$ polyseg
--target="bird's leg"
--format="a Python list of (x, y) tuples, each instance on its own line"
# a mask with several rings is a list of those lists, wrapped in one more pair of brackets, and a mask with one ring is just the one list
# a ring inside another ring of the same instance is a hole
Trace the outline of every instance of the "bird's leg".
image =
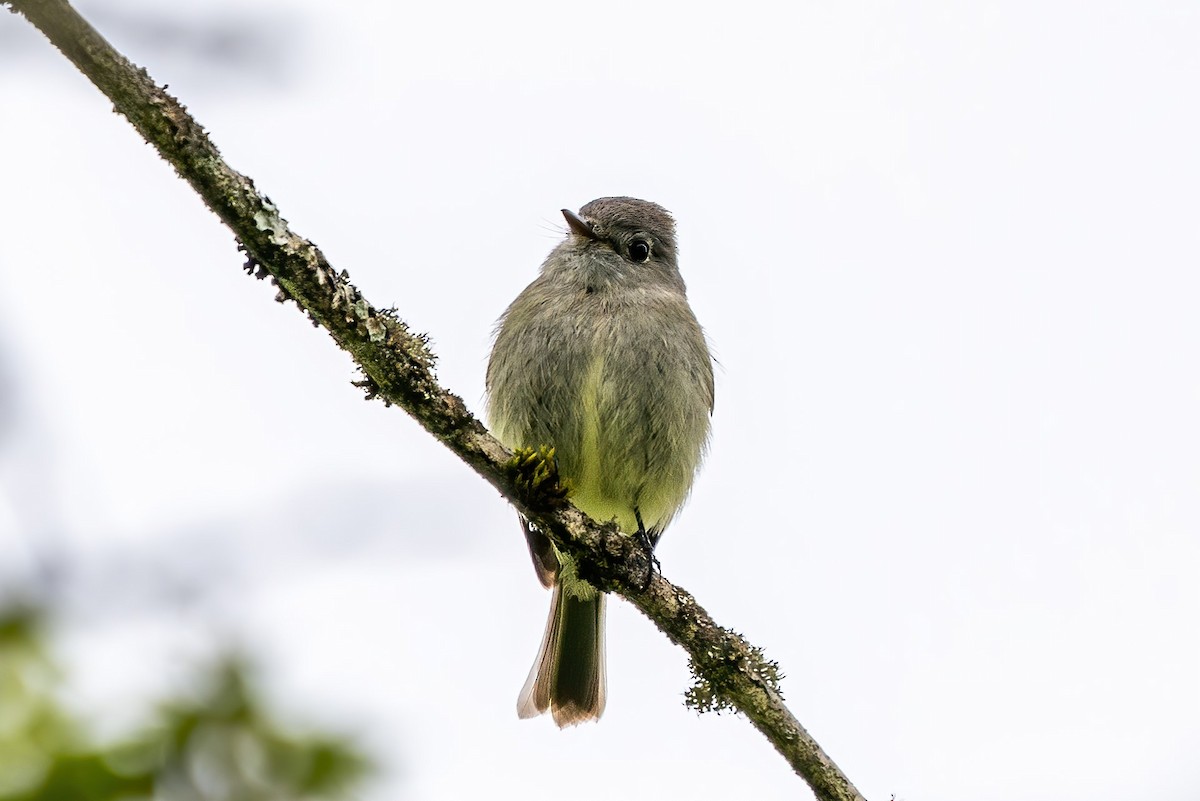
[(648, 562), (648, 568), (645, 581), (639, 590), (644, 591), (648, 589), (653, 576), (656, 571), (661, 573), (661, 566), (657, 558), (654, 554), (655, 539), (647, 531), (640, 513), (640, 509), (634, 507), (635, 518), (639, 527), (634, 536)]

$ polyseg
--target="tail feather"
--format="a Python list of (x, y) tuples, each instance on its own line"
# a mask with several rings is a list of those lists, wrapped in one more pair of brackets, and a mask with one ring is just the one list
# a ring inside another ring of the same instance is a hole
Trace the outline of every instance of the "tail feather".
[(555, 722), (560, 728), (599, 718), (604, 711), (606, 696), (604, 645), (604, 622), (605, 596), (600, 592), (584, 600), (569, 592), (563, 592), (560, 584), (556, 583), (553, 588), (551, 609), (540, 650), (518, 699), (518, 713), (521, 718), (530, 718), (550, 710)]

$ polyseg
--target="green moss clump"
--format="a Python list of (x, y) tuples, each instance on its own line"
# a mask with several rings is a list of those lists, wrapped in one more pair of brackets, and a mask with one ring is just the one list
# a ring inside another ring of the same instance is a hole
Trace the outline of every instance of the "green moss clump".
[(567, 498), (571, 489), (568, 482), (560, 476), (554, 447), (544, 445), (536, 448), (524, 447), (515, 449), (512, 456), (503, 466), (504, 471), (520, 494), (532, 505), (555, 505)]
[(695, 683), (684, 695), (685, 705), (701, 713), (713, 712), (720, 713), (737, 707), (732, 698), (736, 681), (739, 676), (750, 680), (783, 697), (780, 686), (783, 675), (777, 662), (767, 659), (762, 649), (748, 644), (738, 636), (742, 648), (727, 650), (723, 653), (710, 653), (710, 658), (705, 660), (703, 675), (695, 659), (688, 661)]

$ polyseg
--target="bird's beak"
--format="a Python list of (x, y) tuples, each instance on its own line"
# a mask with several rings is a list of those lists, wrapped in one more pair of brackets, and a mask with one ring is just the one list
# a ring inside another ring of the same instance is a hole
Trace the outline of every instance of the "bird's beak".
[(573, 233), (586, 238), (594, 240), (598, 238), (596, 233), (590, 224), (580, 217), (574, 212), (568, 209), (561, 209), (562, 213), (569, 227)]

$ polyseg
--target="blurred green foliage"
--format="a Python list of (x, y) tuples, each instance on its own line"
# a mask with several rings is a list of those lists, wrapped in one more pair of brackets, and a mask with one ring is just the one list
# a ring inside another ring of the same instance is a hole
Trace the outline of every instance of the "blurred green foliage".
[(248, 682), (244, 666), (234, 659), (226, 660), (201, 678), (194, 697), (170, 700), (158, 707), (146, 729), (111, 744), (91, 743), (86, 722), (63, 706), (56, 692), (61, 675), (45, 649), (39, 613), (26, 607), (0, 609), (0, 801), (312, 801), (348, 798), (368, 772), (368, 762), (348, 741), (322, 733), (297, 734), (283, 729), (266, 715)]

